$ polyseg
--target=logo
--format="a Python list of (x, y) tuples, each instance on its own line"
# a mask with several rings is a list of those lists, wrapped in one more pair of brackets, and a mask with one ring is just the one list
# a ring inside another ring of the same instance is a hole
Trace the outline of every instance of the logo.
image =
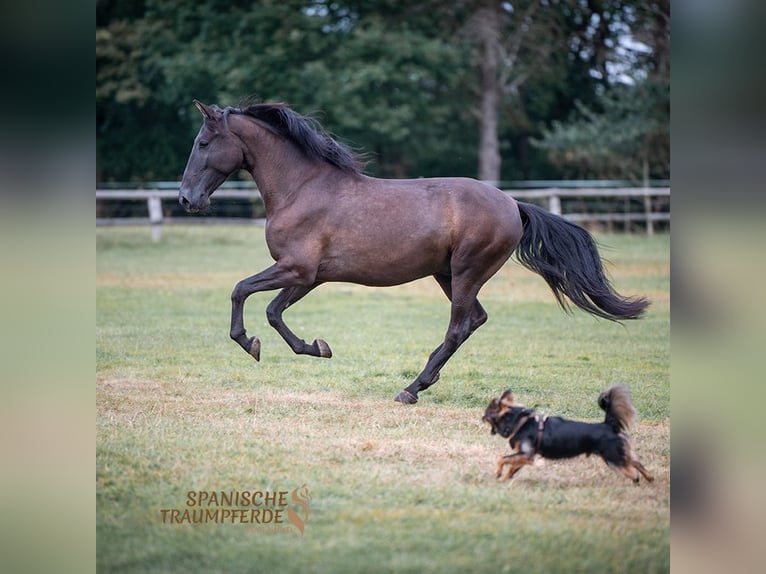
[(285, 490), (205, 491), (207, 490), (188, 491), (182, 508), (164, 508), (160, 510), (162, 524), (245, 524), (255, 528), (259, 531), (276, 532), (298, 532), (303, 537), (310, 512), (311, 493), (304, 483), (302, 486), (291, 491)]
[(302, 536), (304, 533), (305, 522), (308, 520), (310, 512), (309, 501), (311, 498), (309, 490), (305, 484), (299, 489), (294, 489), (291, 494), (291, 499), (294, 504), (303, 511), (303, 518), (292, 507), (288, 507), (288, 518), (296, 527), (300, 532)]

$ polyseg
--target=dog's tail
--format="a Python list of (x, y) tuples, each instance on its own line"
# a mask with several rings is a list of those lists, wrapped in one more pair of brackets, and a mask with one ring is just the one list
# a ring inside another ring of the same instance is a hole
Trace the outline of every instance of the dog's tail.
[(598, 406), (606, 412), (605, 422), (615, 428), (615, 432), (627, 431), (633, 423), (636, 416), (636, 411), (632, 403), (630, 392), (625, 384), (616, 384), (601, 393), (598, 400)]

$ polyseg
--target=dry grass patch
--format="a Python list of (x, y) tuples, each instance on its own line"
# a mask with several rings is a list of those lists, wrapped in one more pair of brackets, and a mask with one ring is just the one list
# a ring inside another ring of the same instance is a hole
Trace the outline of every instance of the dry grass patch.
[[(489, 434), (489, 428), (480, 421), (483, 408), (455, 408), (425, 405), (409, 407), (378, 399), (349, 400), (334, 392), (303, 393), (268, 390), (257, 392), (203, 390), (186, 387), (181, 384), (122, 379), (112, 380), (99, 379), (97, 383), (97, 403), (102, 440), (122, 428), (150, 434), (161, 426), (185, 425), (189, 432), (204, 431), (201, 441), (225, 439), (215, 445), (220, 450), (227, 445), (237, 449), (237, 443), (257, 445), (260, 456), (276, 459), (304, 460), (306, 466), (317, 470), (326, 464), (344, 464), (350, 473), (396, 482), (402, 480), (402, 469), (411, 469), (410, 482), (441, 488), (462, 480), (494, 487), (494, 463), (499, 455), (509, 452), (507, 440)], [(629, 482), (606, 467), (598, 457), (581, 457), (570, 461), (543, 461), (522, 470), (513, 483), (558, 489), (569, 487), (613, 487), (631, 489)], [(635, 447), (639, 457), (656, 476), (656, 484), (640, 486), (656, 501), (662, 501), (669, 489), (668, 468), (669, 422), (640, 424), (633, 432)]]

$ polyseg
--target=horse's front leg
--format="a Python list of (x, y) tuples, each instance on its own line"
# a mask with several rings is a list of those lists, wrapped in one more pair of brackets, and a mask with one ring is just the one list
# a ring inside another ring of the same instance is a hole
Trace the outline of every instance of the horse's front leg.
[(292, 287), (299, 287), (303, 288), (314, 285), (314, 277), (297, 267), (278, 263), (262, 271), (241, 281), (236, 285), (231, 294), (232, 308), (230, 332), (230, 337), (235, 341), (256, 360), (260, 360), (260, 340), (256, 337), (248, 337), (244, 326), (243, 313), (245, 300), (252, 294), (257, 292)]
[(293, 333), (283, 321), (282, 316), (285, 309), (298, 301), (321, 283), (314, 283), (314, 285), (285, 288), (279, 294), (269, 305), (266, 312), (269, 323), (282, 337), (295, 353), (327, 358), (332, 357), (332, 352), (328, 344), (320, 339), (314, 340), (312, 344), (308, 344)]

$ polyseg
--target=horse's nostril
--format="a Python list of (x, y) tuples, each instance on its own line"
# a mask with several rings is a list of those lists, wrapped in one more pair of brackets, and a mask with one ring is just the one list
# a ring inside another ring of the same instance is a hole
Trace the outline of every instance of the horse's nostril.
[(188, 200), (185, 196), (181, 195), (180, 197), (179, 195), (179, 202), (183, 207), (188, 208), (190, 204)]

